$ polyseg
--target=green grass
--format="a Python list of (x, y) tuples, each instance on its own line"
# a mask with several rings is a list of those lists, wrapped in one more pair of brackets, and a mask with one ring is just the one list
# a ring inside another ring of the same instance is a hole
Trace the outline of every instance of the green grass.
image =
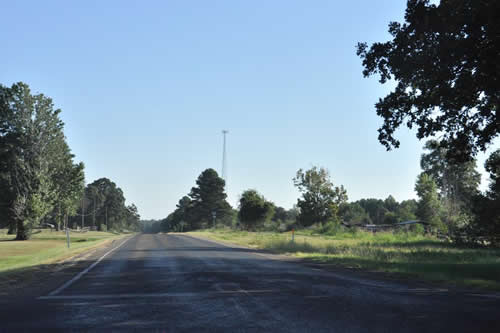
[(44, 264), (53, 263), (78, 254), (98, 245), (107, 240), (123, 237), (123, 235), (109, 232), (70, 233), (71, 246), (68, 250), (66, 243), (66, 234), (62, 231), (58, 232), (54, 231), (35, 231), (31, 239), (27, 241), (14, 241), (15, 236), (6, 234), (6, 230), (0, 229), (0, 274), (7, 273), (16, 269), (24, 268)]
[(257, 233), (231, 230), (207, 230), (189, 233), (191, 234), (265, 250), (277, 253), (288, 254), (313, 261), (319, 263), (371, 271), (392, 273), (400, 278), (409, 277), (461, 286), (500, 290), (500, 249), (490, 249), (482, 248), (478, 249), (464, 248), (434, 238), (404, 233), (394, 234), (389, 232), (373, 234), (368, 232), (342, 233), (332, 236), (316, 235), (309, 231), (303, 231), (295, 233), (295, 241), (291, 243), (291, 236), (288, 232), (283, 234), (268, 232)]

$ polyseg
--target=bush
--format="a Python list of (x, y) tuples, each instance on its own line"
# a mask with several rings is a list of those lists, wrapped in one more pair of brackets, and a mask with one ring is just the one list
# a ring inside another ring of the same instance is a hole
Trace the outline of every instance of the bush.
[(246, 190), (241, 194), (238, 217), (241, 227), (247, 230), (257, 230), (265, 225), (265, 223), (271, 220), (271, 218), (274, 213), (274, 206), (255, 190)]
[(412, 234), (415, 235), (423, 235), (425, 233), (425, 229), (423, 225), (419, 223), (411, 225), (409, 229)]
[(359, 228), (355, 226), (351, 226), (350, 228), (347, 228), (347, 231), (352, 235), (357, 235), (359, 231)]
[(280, 223), (276, 221), (268, 220), (270, 221), (266, 221), (263, 225), (263, 231), (276, 232), (280, 232)]
[(321, 224), (317, 231), (318, 231), (318, 233), (332, 236), (336, 235), (340, 230), (340, 225), (338, 222), (332, 221), (328, 221), (327, 223)]

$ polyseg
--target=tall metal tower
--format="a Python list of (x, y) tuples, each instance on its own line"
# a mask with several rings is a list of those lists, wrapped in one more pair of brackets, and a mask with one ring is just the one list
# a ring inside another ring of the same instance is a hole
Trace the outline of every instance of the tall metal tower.
[(226, 130), (222, 130), (223, 138), (223, 151), (222, 162), (222, 166), (221, 175), (223, 179), (227, 181), (227, 177), (226, 172), (227, 172), (226, 152), (226, 134), (230, 131)]

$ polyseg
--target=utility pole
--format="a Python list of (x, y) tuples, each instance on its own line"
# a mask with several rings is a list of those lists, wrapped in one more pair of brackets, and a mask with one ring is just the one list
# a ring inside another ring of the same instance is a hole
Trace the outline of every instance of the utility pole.
[(226, 167), (227, 169), (226, 152), (226, 134), (230, 132), (227, 130), (222, 130), (223, 138), (223, 149), (222, 164), (221, 177), (226, 181), (227, 181), (227, 177), (226, 172), (227, 172)]
[(95, 228), (95, 221), (96, 205), (96, 196), (94, 191), (94, 204), (93, 219), (93, 228)]
[(84, 218), (85, 214), (84, 207), (85, 195), (85, 191), (82, 197), (82, 230), (84, 227)]
[(107, 205), (105, 208), (105, 217), (106, 227), (106, 231), (108, 231), (108, 220), (107, 209)]

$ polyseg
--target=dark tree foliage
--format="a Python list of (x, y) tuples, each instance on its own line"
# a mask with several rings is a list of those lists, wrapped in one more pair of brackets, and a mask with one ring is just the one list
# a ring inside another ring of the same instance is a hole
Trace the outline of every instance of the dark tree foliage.
[(85, 187), (85, 202), (84, 209), (82, 212), (82, 207), (79, 207), (78, 216), (72, 217), (72, 227), (81, 226), (81, 215), (85, 214), (85, 227), (91, 226), (95, 227), (99, 230), (121, 230), (125, 229), (134, 231), (140, 229), (140, 217), (137, 207), (133, 204), (126, 206), (125, 201), (125, 197), (121, 188), (120, 188), (108, 178), (100, 178)]
[(348, 223), (352, 225), (367, 224), (371, 224), (372, 222), (369, 215), (365, 210), (358, 202), (352, 203), (345, 203), (339, 206), (339, 215), (343, 221)]
[(295, 206), (288, 210), (280, 206), (277, 206), (273, 204), (273, 208), (274, 212), (269, 223), (267, 223), (267, 229), (274, 231), (288, 231), (296, 227), (297, 219), (299, 215), (299, 209)]
[(178, 231), (182, 232), (191, 230), (191, 226), (188, 222), (190, 221), (190, 214), (192, 207), (192, 200), (187, 196), (182, 197), (176, 206), (175, 211), (170, 214), (164, 219), (161, 222), (161, 227), (162, 231), (166, 232), (173, 231)]
[[(9, 217), (9, 213), (10, 205), (9, 203), (12, 197), (11, 195), (12, 191), (10, 187), (9, 175), (5, 171), (0, 171), (0, 190), (0, 207), (0, 228), (9, 228), (9, 234), (13, 234), (15, 230), (14, 229), (15, 224), (10, 221)], [(6, 166), (1, 166), (6, 162), (0, 158), (0, 170), (6, 170)]]
[(489, 189), (487, 194), (490, 199), (499, 200), (500, 198), (500, 149), (498, 149), (489, 156), (485, 163), (485, 170), (490, 173), (490, 180)]
[(127, 206), (125, 212), (125, 225), (128, 230), (135, 231), (139, 231), (140, 229), (140, 214), (138, 213), (138, 209), (135, 204), (130, 204), (132, 205)]
[(271, 219), (271, 220), (276, 222), (281, 221), (286, 221), (289, 217), (289, 215), (286, 209), (282, 207), (278, 206), (274, 206), (274, 213)]
[(84, 167), (84, 163), (73, 164), (74, 155), (70, 151), (68, 146), (64, 140), (56, 149), (58, 150), (57, 158), (55, 162), (55, 167), (51, 168), (51, 188), (54, 194), (53, 199), (53, 209), (45, 219), (46, 222), (55, 225), (57, 231), (68, 221), (68, 217), (75, 214), (79, 206), (83, 190), (85, 186)]
[(212, 169), (206, 169), (201, 173), (196, 182), (196, 186), (192, 188), (188, 196), (185, 196), (180, 199), (175, 210), (159, 223), (157, 229), (165, 232), (174, 231), (189, 231), (211, 226), (213, 225), (213, 213), (215, 213), (217, 224), (232, 225), (234, 214), (233, 210), (226, 200), (227, 195), (224, 191), (225, 181), (219, 177), (216, 171)]
[[(42, 94), (32, 94), (28, 85), (21, 82), (12, 85), (10, 88), (0, 85), (0, 189), (4, 216), (9, 222), (11, 231), (16, 228), (17, 240), (25, 240), (30, 238), (32, 228), (40, 223), (53, 209), (56, 203), (64, 204), (58, 197), (58, 191), (64, 188), (67, 196), (64, 201), (69, 205), (75, 191), (81, 184), (80, 180), (83, 173), (83, 166), (74, 165), (66, 143), (63, 131), (64, 124), (59, 117), (61, 110), (55, 109), (52, 100)], [(67, 176), (65, 182), (74, 182), (74, 186), (63, 186), (57, 174)], [(72, 174), (73, 169), (77, 170)]]
[(107, 178), (100, 178), (87, 186), (85, 192), (85, 196), (89, 201), (89, 206), (87, 212), (91, 214), (90, 218), (92, 225), (100, 230), (116, 228), (120, 228), (123, 221), (126, 216), (125, 198), (122, 190), (113, 182)]
[(448, 228), (449, 232), (453, 232), (467, 224), (471, 217), (471, 209), (473, 204), (473, 200), (479, 193), (479, 185), (482, 178), (476, 169), (476, 160), (473, 158), (467, 161), (458, 161), (448, 155), (448, 149), (442, 145), (442, 143), (435, 140), (428, 140), (423, 148), (427, 151), (421, 157), (421, 167), (425, 173), (432, 177), (438, 187), (439, 199), (442, 207), (441, 216), (442, 221)]
[(476, 169), (476, 163), (475, 159), (463, 162), (448, 158), (447, 148), (443, 147), (441, 142), (434, 140), (428, 140), (423, 148), (427, 151), (421, 157), (421, 166), (422, 170), (434, 179), (438, 187), (442, 197), (447, 198), (464, 205), (468, 205), (471, 198), (478, 194), (478, 187), (482, 178)]
[(467, 231), (468, 240), (475, 243), (479, 240), (483, 240), (486, 239), (490, 245), (500, 246), (500, 149), (499, 149), (492, 153), (485, 163), (485, 168), (490, 174), (490, 181), (489, 188), (485, 195), (480, 195), (476, 196), (472, 206), (472, 209), (475, 215), (474, 221), (469, 227)]
[(340, 211), (343, 219), (346, 222), (354, 224), (393, 224), (399, 222), (407, 221), (416, 219), (417, 202), (414, 200), (405, 200), (399, 203), (397, 201), (391, 194), (384, 200), (371, 198), (367, 199), (361, 199), (355, 202), (346, 204), (342, 206)]
[(274, 205), (268, 201), (261, 195), (255, 190), (248, 190), (243, 192), (240, 199), (239, 211), (238, 215), (239, 221), (243, 228), (247, 230), (255, 230), (262, 226), (266, 221), (270, 220), (274, 212)]
[(396, 212), (399, 206), (399, 205), (395, 198), (391, 195), (389, 195), (384, 201), (384, 207), (391, 212)]
[(408, 0), (404, 23), (391, 22), (388, 27), (393, 40), (383, 43), (375, 43), (370, 47), (365, 43), (358, 43), (357, 53), (363, 61), (363, 73), (365, 77), (378, 74), (382, 84), (392, 79), (397, 82), (396, 89), (376, 103), (376, 113), (384, 119), (383, 125), (379, 130), (379, 140), (388, 150), (399, 147), (400, 143), (394, 136), (396, 129), (402, 125), (417, 129), (417, 135), (419, 139), (440, 134), (447, 145), (449, 155), (463, 161), (475, 155), (479, 150), (484, 151), (499, 133), (500, 125), (497, 116), (500, 98), (500, 0), (441, 0), (439, 5), (430, 4), (428, 0)]
[(203, 171), (198, 178), (196, 182), (196, 186), (191, 189), (189, 196), (192, 201), (192, 207), (189, 211), (189, 221), (192, 229), (198, 229), (202, 227), (208, 227), (213, 219), (212, 214), (214, 211), (216, 214), (216, 220), (226, 222), (225, 220), (232, 218), (232, 208), (226, 200), (227, 195), (224, 190), (225, 185), (225, 181), (218, 176), (217, 172), (213, 169), (210, 168)]
[(356, 202), (368, 213), (369, 219), (373, 224), (383, 224), (385, 215), (388, 211), (384, 204), (384, 200), (372, 198), (362, 199)]
[(409, 199), (411, 200), (405, 200), (400, 203), (396, 212), (398, 217), (399, 222), (400, 221), (408, 221), (417, 219), (415, 214), (417, 210), (417, 201), (413, 199)]

